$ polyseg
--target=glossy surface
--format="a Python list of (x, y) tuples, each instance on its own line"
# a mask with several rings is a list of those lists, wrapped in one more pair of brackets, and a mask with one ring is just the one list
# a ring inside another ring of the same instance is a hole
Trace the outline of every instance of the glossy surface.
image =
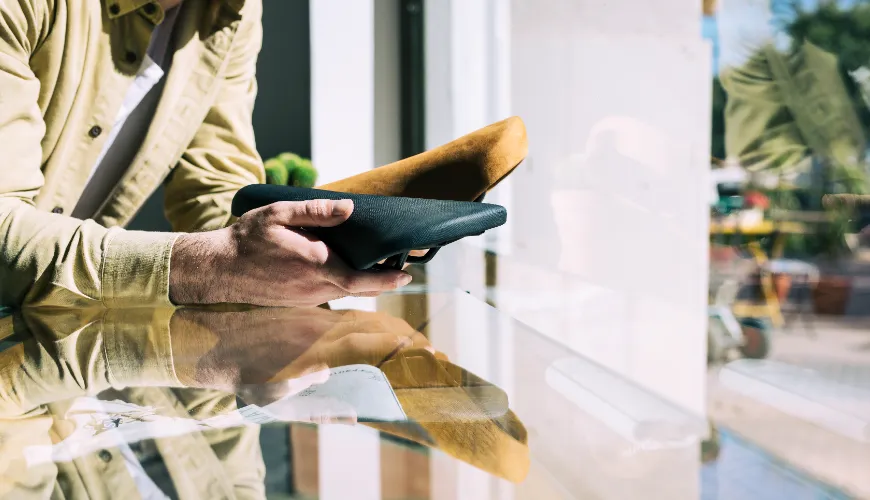
[[(443, 249), (404, 291), (376, 299), (346, 299), (325, 309), (63, 310), (17, 312), (0, 324), (0, 497), (118, 497), (496, 500), (581, 499), (870, 499), (870, 369), (867, 243), (838, 258), (786, 248), (776, 261), (777, 234), (801, 235), (807, 251), (827, 236), (818, 193), (801, 191), (805, 167), (831, 159), (807, 146), (806, 130), (821, 129), (838, 115), (817, 98), (835, 95), (804, 81), (785, 107), (768, 83), (748, 79), (766, 99), (742, 99), (740, 86), (720, 87), (720, 74), (759, 69), (747, 64), (764, 42), (783, 39), (773, 28), (791, 19), (778, 0), (705, 1), (710, 16), (702, 19), (697, 0), (523, 0), (426, 2), (426, 145), (432, 148), (513, 113), (522, 116), (529, 128), (529, 157), (486, 198), (508, 208), (507, 225)], [(341, 8), (313, 2), (313, 156), (329, 182), (396, 160), (399, 123), (380, 97), (399, 79), (374, 61), (393, 40), (375, 24), (391, 6), (385, 0), (346, 0)], [(736, 165), (762, 172), (746, 188), (761, 189), (771, 174), (808, 201), (801, 211), (725, 214), (710, 208), (711, 177)], [(738, 294), (756, 291), (752, 275), (789, 274), (793, 278), (764, 359), (746, 359), (741, 338), (712, 343), (722, 328), (741, 332), (740, 319), (772, 319), (770, 307), (738, 307)], [(347, 373), (378, 374), (389, 380), (391, 392), (367, 392), (362, 385), (327, 392)], [(870, 81), (860, 68), (845, 75), (830, 70), (810, 72), (826, 81)], [(802, 168), (777, 170), (789, 163), (755, 164), (759, 153), (786, 154)], [(839, 20), (859, 19), (861, 1), (825, 2), (846, 10)], [(866, 139), (868, 106), (852, 99)], [(773, 111), (779, 126), (747, 126)], [(799, 45), (787, 40), (776, 49), (790, 60)], [(723, 276), (721, 252), (741, 271)], [(840, 303), (837, 315), (825, 314), (825, 299)], [(808, 111), (809, 121), (796, 128), (790, 117)], [(764, 249), (753, 257), (745, 248), (751, 239)], [(378, 422), (376, 416), (398, 414), (403, 421)], [(866, 143), (855, 159), (867, 170)], [(846, 55), (866, 57), (866, 43)], [(821, 2), (805, 1), (809, 13)]]
[[(94, 488), (124, 483), (129, 471), (111, 466), (118, 456), (145, 457), (123, 451), (144, 441), (178, 454), (165, 463), (175, 483), (210, 474), (196, 462), (211, 461), (211, 475), (228, 479), (254, 473), (270, 443), (227, 450), (201, 446), (201, 436), (235, 436), (236, 427), (255, 431), (257, 422), (277, 418), (268, 426), (285, 426), (287, 422), (345, 422), (357, 416), (345, 396), (308, 405), (297, 395), (310, 386), (327, 382), (324, 369), (363, 364), (378, 367), (385, 372), (408, 418), (407, 422), (361, 423), (341, 431), (363, 436), (379, 430), (380, 452), (359, 460), (382, 460), (380, 474), (403, 484), (432, 475), (434, 463), (470, 474), (475, 483), (491, 474), (481, 485), (569, 492), (656, 487), (673, 499), (694, 484), (696, 477), (669, 474), (666, 481), (652, 471), (698, 460), (699, 438), (707, 431), (704, 421), (662, 401), (599, 366), (569, 352), (466, 293), (458, 290), (430, 295), (406, 294), (380, 298), (382, 308), (399, 313), (312, 309), (28, 311), (3, 319), (2, 383), (3, 489), (13, 496), (38, 483), (43, 488), (68, 482), (73, 469), (94, 481)], [(443, 350), (424, 336), (446, 320), (464, 324), (455, 334), (496, 336), (494, 345), (522, 353), (522, 363), (476, 375), (451, 361), (458, 353)], [(318, 484), (316, 477), (301, 476), (307, 461), (316, 460), (316, 450), (304, 446), (310, 428), (293, 425), (293, 467), (286, 469), (297, 484)], [(385, 454), (415, 455), (418, 465), (398, 475)], [(407, 314), (414, 305), (436, 308), (428, 315)], [(351, 436), (346, 453), (359, 453)], [(42, 467), (64, 463), (53, 475)], [(601, 480), (615, 474), (617, 485)], [(334, 466), (321, 460), (321, 470)]]
[[(727, 432), (712, 440), (706, 419), (674, 404), (609, 369), (575, 353), (460, 288), (428, 292), (419, 289), (378, 298), (377, 311), (311, 309), (220, 308), (167, 310), (30, 310), (2, 319), (0, 457), (0, 489), (11, 497), (59, 488), (77, 498), (144, 494), (156, 487), (182, 497), (234, 495), (251, 498), (284, 496), (338, 498), (398, 498), (697, 498), (702, 495), (764, 487), (735, 473), (733, 466), (766, 472), (765, 482), (804, 495), (827, 490), (811, 481), (794, 481), (796, 472)], [(327, 369), (361, 364), (380, 368), (386, 375), (408, 419), (400, 422), (359, 422), (351, 393), (307, 402), (306, 389), (330, 383)], [(475, 337), (489, 349), (474, 353), (455, 340)]]

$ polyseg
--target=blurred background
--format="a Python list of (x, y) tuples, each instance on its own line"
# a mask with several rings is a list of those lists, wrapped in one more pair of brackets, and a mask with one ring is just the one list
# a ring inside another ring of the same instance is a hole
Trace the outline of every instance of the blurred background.
[[(638, 384), (650, 393), (709, 421), (713, 431), (697, 455), (679, 458), (676, 479), (692, 492), (687, 498), (870, 498), (870, 233), (867, 151), (870, 128), (870, 3), (858, 0), (363, 0), (264, 0), (264, 43), (258, 66), (259, 92), (254, 119), (259, 150), (265, 160), (289, 152), (311, 161), (321, 184), (411, 156), (513, 114), (522, 117), (528, 129), (530, 156), (487, 200), (508, 207), (508, 225), (449, 249), (416, 274), (415, 285), (439, 291), (458, 287), (548, 339)], [(330, 427), (263, 428), (270, 494), (352, 498), (513, 498), (519, 491), (492, 487), (488, 476), (378, 441), (371, 429), (337, 429)], [(526, 361), (511, 347), (511, 327), (494, 325), (474, 336), (447, 320), (429, 327), (434, 345), (450, 345), (467, 367), (512, 392), (522, 386)], [(420, 294), (387, 302), (364, 298), (335, 305), (426, 317), (432, 299)], [(158, 191), (131, 227), (167, 230)], [(416, 471), (410, 483), (401, 472)]]

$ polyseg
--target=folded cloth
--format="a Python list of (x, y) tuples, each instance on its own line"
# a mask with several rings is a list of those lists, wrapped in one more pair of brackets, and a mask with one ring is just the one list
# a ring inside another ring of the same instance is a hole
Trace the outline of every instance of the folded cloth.
[(523, 481), (531, 467), (526, 429), (516, 415), (507, 408), (507, 396), (498, 388), (462, 368), (423, 349), (411, 349), (400, 353), (380, 366), (390, 382), (410, 422), (406, 423), (363, 423), (369, 427), (431, 447), (439, 449), (456, 458), (504, 479), (517, 483)]
[(461, 201), (474, 201), (479, 199), (515, 169), (527, 155), (528, 145), (525, 126), (520, 117), (512, 117), (478, 130), (441, 146), (406, 159), (319, 187), (319, 189), (351, 193)]

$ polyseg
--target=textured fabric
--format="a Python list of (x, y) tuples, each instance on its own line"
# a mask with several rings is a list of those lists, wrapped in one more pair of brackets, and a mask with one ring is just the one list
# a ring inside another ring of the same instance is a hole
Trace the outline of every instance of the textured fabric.
[(410, 250), (419, 250), (439, 247), (469, 236), (479, 235), (506, 222), (507, 212), (502, 206), (480, 203), (354, 194), (288, 186), (252, 185), (239, 191), (233, 200), (233, 214), (240, 216), (248, 211), (280, 201), (304, 201), (314, 199), (351, 199), (354, 203), (354, 210), (349, 219), (337, 227), (311, 228), (307, 230), (325, 243), (353, 268), (360, 270), (368, 269), (385, 259), (396, 256), (403, 256), (399, 268)]
[(134, 158), (149, 128), (163, 90), (163, 78), (171, 63), (171, 54), (167, 54), (171, 38), (180, 8), (176, 7), (166, 13), (162, 22), (155, 27), (147, 53), (135, 77), (126, 94), (107, 139), (88, 179), (86, 187), (71, 216), (81, 219), (91, 218), (110, 194), (112, 189), (121, 178)]
[(251, 117), (256, 93), (255, 66), (262, 39), (261, 0), (186, 1), (180, 6), (171, 71), (167, 74), (161, 99), (138, 155), (90, 222), (66, 217), (76, 205), (148, 46), (155, 23), (163, 21), (163, 10), (146, 8), (150, 1), (0, 0), (0, 88), (4, 97), (0, 112), (0, 141), (4, 146), (4, 162), (0, 171), (0, 305), (168, 305), (169, 254), (178, 233), (156, 234), (129, 232), (122, 230), (160, 183), (166, 182), (166, 213), (176, 232), (220, 228), (232, 221), (229, 211), (232, 195), (242, 186), (265, 181), (262, 161), (256, 151)]

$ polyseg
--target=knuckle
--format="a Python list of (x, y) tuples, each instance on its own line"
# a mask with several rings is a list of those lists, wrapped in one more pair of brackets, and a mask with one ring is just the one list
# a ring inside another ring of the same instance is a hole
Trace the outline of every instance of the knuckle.
[(263, 208), (261, 214), (264, 218), (269, 219), (274, 218), (279, 215), (280, 211), (280, 203), (273, 203), (268, 205)]
[(321, 200), (311, 200), (307, 202), (307, 207), (308, 215), (314, 218), (323, 218), (328, 217), (331, 213), (331, 204), (332, 204), (330, 200)]
[(362, 285), (362, 281), (359, 276), (355, 275), (347, 275), (342, 277), (341, 287), (349, 291), (359, 291)]
[(367, 334), (360, 332), (349, 332), (344, 338), (345, 341), (349, 343), (355, 344), (359, 343), (367, 337)]
[[(325, 266), (329, 257), (329, 251), (325, 244), (318, 242), (318, 243), (311, 245), (306, 255), (310, 262), (319, 266)], [(324, 272), (329, 272), (329, 269), (325, 269)]]

